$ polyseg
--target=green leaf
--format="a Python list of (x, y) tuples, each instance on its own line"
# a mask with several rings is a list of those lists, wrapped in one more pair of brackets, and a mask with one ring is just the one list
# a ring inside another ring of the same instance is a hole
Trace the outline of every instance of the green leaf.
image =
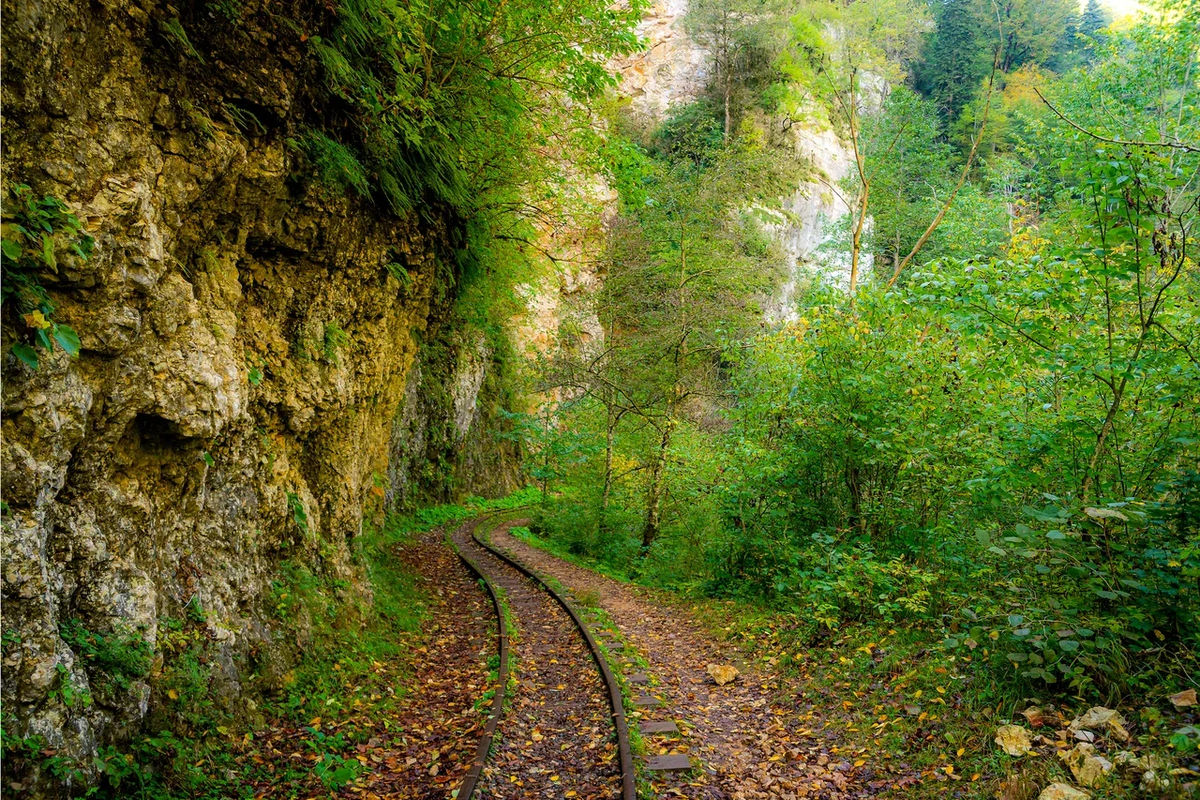
[(19, 343), (13, 345), (11, 349), (12, 354), (31, 369), (38, 370), (39, 362), (35, 348), (27, 344)]
[(57, 263), (54, 248), (54, 241), (51, 234), (47, 233), (42, 235), (42, 245), (43, 261), (53, 269), (57, 269)]
[(79, 337), (75, 331), (71, 327), (61, 324), (55, 324), (53, 327), (53, 337), (66, 352), (73, 357), (77, 357), (81, 348), (81, 342)]
[(15, 241), (9, 239), (5, 239), (0, 242), (0, 250), (5, 258), (15, 261), (20, 259), (22, 252), (21, 246)]

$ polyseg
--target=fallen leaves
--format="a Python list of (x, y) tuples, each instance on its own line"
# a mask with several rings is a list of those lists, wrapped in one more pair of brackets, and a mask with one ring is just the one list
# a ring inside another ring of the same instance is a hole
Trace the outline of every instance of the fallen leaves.
[(1114, 767), (1111, 761), (1101, 756), (1096, 755), (1095, 747), (1087, 743), (1079, 743), (1073, 749), (1060, 753), (1059, 757), (1065, 762), (1077, 782), (1085, 787), (1094, 788), (1102, 784)]
[(1169, 697), (1169, 701), (1178, 709), (1188, 708), (1197, 704), (1197, 691), (1194, 689), (1187, 689)]
[(1128, 741), (1130, 737), (1125, 725), (1126, 721), (1119, 713), (1112, 709), (1098, 706), (1090, 709), (1083, 715), (1071, 722), (1069, 728), (1074, 734), (1084, 730), (1107, 729), (1111, 734), (1121, 741)]
[(1088, 793), (1077, 789), (1068, 784), (1058, 783), (1052, 783), (1044, 789), (1038, 796), (1038, 800), (1087, 800), (1092, 796)]

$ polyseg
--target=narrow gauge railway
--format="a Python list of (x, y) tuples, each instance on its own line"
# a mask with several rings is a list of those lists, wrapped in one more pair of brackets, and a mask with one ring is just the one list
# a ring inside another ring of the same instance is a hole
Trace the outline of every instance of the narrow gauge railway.
[[(463, 524), (449, 536), (454, 547), (469, 568), (483, 580), (497, 613), (498, 653), (502, 654), (490, 715), (472, 767), (457, 794), (458, 800), (539, 797), (569, 797), (581, 800), (636, 800), (633, 762), (629, 747), (627, 725), (618, 685), (591, 634), (568, 600), (532, 571), (482, 538), (479, 532), (489, 524), (481, 518)], [(500, 593), (507, 599), (513, 630), (510, 636), (501, 610)], [(516, 656), (511, 665), (506, 656)]]

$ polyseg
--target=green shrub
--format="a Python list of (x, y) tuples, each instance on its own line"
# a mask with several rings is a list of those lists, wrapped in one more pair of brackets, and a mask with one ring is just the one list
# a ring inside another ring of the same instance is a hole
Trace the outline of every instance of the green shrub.
[(28, 185), (19, 184), (12, 187), (4, 218), (3, 237), (0, 241), (0, 261), (3, 279), (0, 297), (6, 310), (11, 309), (29, 334), (11, 345), (10, 352), (31, 369), (37, 369), (39, 362), (38, 350), (52, 353), (57, 345), (73, 357), (78, 355), (81, 346), (78, 334), (71, 327), (54, 321), (55, 306), (41, 283), (41, 273), (57, 273), (63, 250), (84, 261), (91, 255), (95, 240), (83, 230), (78, 219), (61, 200), (51, 196), (36, 197)]
[(138, 631), (115, 631), (104, 633), (88, 630), (78, 619), (70, 619), (60, 624), (60, 636), (83, 660), (88, 669), (98, 671), (120, 689), (128, 689), (133, 681), (143, 678), (149, 673), (153, 656), (153, 647)]

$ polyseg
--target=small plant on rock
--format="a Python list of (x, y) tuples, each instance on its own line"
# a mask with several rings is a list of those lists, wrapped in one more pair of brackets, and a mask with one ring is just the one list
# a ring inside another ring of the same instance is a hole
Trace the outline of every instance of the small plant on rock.
[(0, 294), (6, 310), (12, 307), (28, 332), (11, 345), (10, 352), (31, 369), (38, 369), (40, 351), (53, 352), (56, 344), (72, 356), (78, 356), (81, 340), (71, 327), (54, 321), (55, 306), (38, 277), (45, 273), (58, 273), (58, 258), (65, 249), (81, 259), (88, 259), (95, 241), (82, 228), (80, 221), (61, 200), (52, 196), (37, 197), (29, 186), (21, 184), (11, 188), (9, 206), (5, 210), (0, 247), (3, 287)]

